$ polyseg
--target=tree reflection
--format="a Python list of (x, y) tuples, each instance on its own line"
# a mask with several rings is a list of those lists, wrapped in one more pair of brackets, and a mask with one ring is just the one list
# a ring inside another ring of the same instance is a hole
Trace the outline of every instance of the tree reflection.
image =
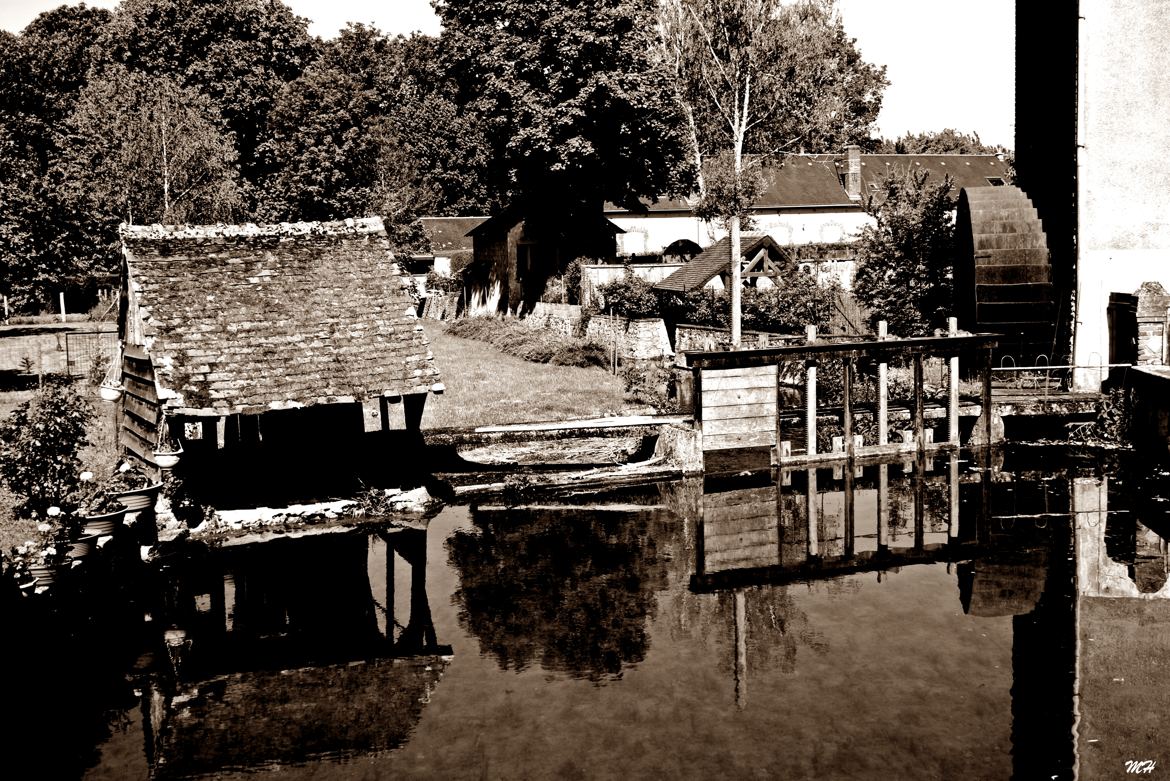
[(649, 530), (647, 515), (619, 512), (509, 510), (503, 511), (478, 511), (473, 514), (476, 531), (457, 531), (447, 542), (450, 562), (458, 569), (461, 583), (454, 596), (461, 624), (479, 639), (482, 653), (494, 655), (503, 669), (523, 669), (536, 660), (546, 670), (560, 671), (597, 681), (620, 676), (624, 666), (642, 661), (649, 646), (645, 627), (655, 608), (654, 592), (666, 585), (665, 568)]

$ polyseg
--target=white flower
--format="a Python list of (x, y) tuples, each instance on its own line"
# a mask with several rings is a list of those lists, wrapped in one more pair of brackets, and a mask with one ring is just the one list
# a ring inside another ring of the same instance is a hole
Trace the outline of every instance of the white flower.
[(45, 548), (44, 552), (46, 556), (52, 556), (56, 555), (56, 548), (53, 546), (49, 546)]
[(46, 514), (50, 517), (55, 517), (61, 514), (61, 509), (57, 506), (51, 506), (46, 510)]
[(91, 471), (84, 471), (79, 475), (79, 479), (83, 482), (87, 482), (92, 481), (94, 477), (94, 473)]
[(50, 531), (52, 528), (51, 524), (44, 522), (37, 524), (37, 530), (42, 533)]
[(125, 473), (131, 469), (131, 465), (127, 462), (124, 462), (119, 465), (118, 470), (119, 473)]

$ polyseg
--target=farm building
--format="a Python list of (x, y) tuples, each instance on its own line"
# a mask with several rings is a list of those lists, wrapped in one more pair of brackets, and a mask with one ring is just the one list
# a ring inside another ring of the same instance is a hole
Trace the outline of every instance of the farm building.
[(380, 218), (340, 222), (231, 226), (123, 226), (124, 290), (119, 332), (124, 348), (120, 440), (123, 451), (153, 470), (164, 466), (158, 451), (182, 449), (185, 473), (237, 499), (248, 495), (251, 481), (276, 491), (280, 485), (310, 493), (327, 490), (318, 478), (353, 476), (353, 460), (369, 450), (363, 405), (377, 402), (384, 431), (400, 418), (405, 431), (418, 432), (427, 393), (442, 391), (439, 374), (417, 318), (413, 284), (392, 256)]

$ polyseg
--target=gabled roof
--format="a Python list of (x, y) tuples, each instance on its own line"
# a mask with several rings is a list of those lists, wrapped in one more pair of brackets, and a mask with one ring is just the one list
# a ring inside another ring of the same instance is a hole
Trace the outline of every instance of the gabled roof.
[[(956, 196), (961, 188), (991, 186), (990, 178), (1005, 179), (1009, 164), (994, 155), (934, 155), (862, 154), (861, 158), (862, 170), (862, 193), (864, 198), (881, 185), (888, 171), (929, 170), (931, 182), (941, 181), (945, 175), (950, 175), (954, 181), (952, 193)], [(838, 168), (844, 174), (844, 160), (838, 160)]]
[[(782, 165), (765, 167), (764, 172), (765, 188), (753, 206), (754, 210), (810, 208), (830, 208), (844, 210), (859, 210), (861, 206), (849, 198), (843, 183), (847, 162), (841, 155), (787, 155)], [(1008, 164), (994, 155), (897, 155), (861, 154), (862, 198), (879, 186), (889, 170), (930, 170), (932, 181), (939, 181), (947, 173), (954, 179), (954, 194), (964, 187), (980, 187), (993, 185), (989, 179), (1006, 177)], [(643, 203), (648, 213), (691, 213), (695, 199), (661, 199), (654, 203)], [(604, 211), (610, 215), (624, 215), (632, 212), (608, 202)]]
[(412, 279), (402, 273), (391, 252), (381, 219), (373, 218), (340, 222), (231, 226), (121, 226), (128, 294), (122, 333), (128, 344), (142, 345), (152, 362), (163, 405), (179, 414), (227, 415), (429, 391), (440, 379), (416, 313)]
[(440, 255), (458, 251), (471, 251), (474, 247), (469, 233), (489, 218), (485, 216), (475, 217), (424, 217), (420, 219), (422, 227), (430, 241), (433, 254)]
[[(655, 289), (685, 292), (702, 288), (717, 275), (730, 271), (730, 237), (725, 237), (716, 242), (683, 266), (653, 286)], [(762, 247), (779, 256), (782, 250), (775, 240), (767, 234), (742, 234), (741, 239), (741, 255), (745, 258), (751, 259)]]
[[(527, 219), (518, 209), (509, 208), (483, 221), (468, 232), (469, 237), (486, 236), (494, 232), (508, 232), (519, 223)], [(600, 217), (596, 226), (599, 231), (607, 231), (616, 235), (626, 233), (623, 229), (604, 217)], [(545, 223), (544, 227), (556, 230), (558, 225)], [(530, 228), (526, 225), (526, 232)]]

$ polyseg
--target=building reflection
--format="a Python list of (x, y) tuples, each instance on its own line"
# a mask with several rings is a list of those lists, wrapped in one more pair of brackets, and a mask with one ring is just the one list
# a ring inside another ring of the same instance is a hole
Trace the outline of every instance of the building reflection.
[(147, 754), (155, 777), (181, 777), (213, 773), (224, 769), (259, 768), (381, 752), (400, 746), (409, 736), (451, 656), (451, 647), (438, 644), (426, 590), (426, 532), (418, 529), (388, 529), (373, 533), (332, 534), (209, 550), (201, 557), (185, 557), (164, 570), (166, 602), (163, 612), (167, 665), (144, 681), (142, 709)]
[(752, 671), (751, 637), (760, 631), (753, 603), (767, 602), (775, 615), (775, 600), (795, 584), (849, 582), (848, 576), (872, 572), (880, 581), (887, 572), (910, 566), (944, 564), (954, 573), (957, 599), (964, 613), (979, 619), (1011, 618), (1013, 637), (1012, 735), (1015, 778), (1069, 778), (1074, 764), (1073, 719), (1076, 658), (1074, 573), (1070, 553), (1069, 502), (1075, 480), (1052, 469), (1011, 473), (996, 470), (988, 460), (981, 464), (963, 463), (955, 452), (933, 462), (920, 459), (851, 467), (748, 475), (730, 479), (709, 479), (695, 511), (698, 520), (691, 592), (731, 598), (734, 607), (725, 624), (734, 635), (732, 682), (738, 707), (746, 707)]

